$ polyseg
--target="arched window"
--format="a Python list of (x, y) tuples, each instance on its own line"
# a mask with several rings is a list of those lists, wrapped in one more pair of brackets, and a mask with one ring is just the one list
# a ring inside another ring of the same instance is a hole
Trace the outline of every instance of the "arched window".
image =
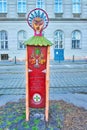
[(44, 9), (45, 7), (45, 5), (44, 0), (36, 0), (36, 8), (40, 8)]
[(62, 0), (54, 0), (55, 4), (54, 2), (54, 9), (55, 13), (63, 13), (63, 4)]
[(2, 49), (8, 49), (8, 35), (6, 31), (2, 30), (1, 32), (0, 30), (0, 49), (4, 50)]
[(0, 0), (0, 13), (7, 13), (7, 0)]
[(18, 49), (25, 49), (25, 47), (24, 43), (27, 37), (26, 34), (27, 33), (23, 30), (22, 30), (18, 32)]
[(59, 30), (56, 30), (58, 31), (55, 31), (54, 35), (54, 39), (55, 47), (56, 49), (60, 49), (64, 48), (64, 35), (63, 31)]
[(81, 0), (72, 0), (72, 10), (74, 14), (78, 14), (81, 13)]
[(80, 31), (75, 30), (75, 31), (72, 32), (72, 48), (75, 49), (81, 48), (81, 35)]
[(17, 12), (20, 13), (26, 13), (26, 0), (17, 0)]

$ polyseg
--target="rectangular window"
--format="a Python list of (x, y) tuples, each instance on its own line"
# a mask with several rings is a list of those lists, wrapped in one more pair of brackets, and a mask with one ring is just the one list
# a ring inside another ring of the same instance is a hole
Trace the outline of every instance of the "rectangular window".
[(36, 8), (40, 8), (44, 9), (45, 6), (43, 0), (37, 0), (36, 4)]
[(8, 60), (9, 57), (8, 54), (1, 54), (1, 60)]
[(73, 0), (72, 9), (72, 10), (74, 14), (78, 14), (81, 13), (81, 4), (80, 0)]
[(17, 12), (20, 13), (26, 13), (26, 0), (18, 0), (17, 7)]
[(6, 41), (5, 44), (5, 49), (8, 49), (8, 41)]
[(0, 0), (0, 13), (7, 13), (7, 0)]
[(20, 40), (18, 44), (19, 44), (19, 49), (25, 49), (26, 47), (24, 44), (24, 42), (23, 44)]
[(1, 41), (1, 49), (4, 49), (4, 41)]
[(73, 30), (72, 37), (72, 49), (80, 49), (81, 47), (81, 35), (80, 31), (75, 30), (74, 32)]
[(63, 13), (63, 5), (62, 0), (55, 0), (54, 9), (55, 13)]
[(0, 31), (0, 49), (3, 50), (8, 49), (8, 39), (7, 32), (5, 31)]
[(72, 40), (72, 49), (79, 49), (80, 47), (80, 40)]
[(25, 47), (24, 42), (26, 39), (26, 32), (22, 30), (23, 31), (19, 31), (18, 34), (18, 49), (25, 49), (26, 45)]
[(8, 49), (8, 41), (0, 41), (1, 47), (0, 45), (0, 49), (5, 50), (3, 49)]

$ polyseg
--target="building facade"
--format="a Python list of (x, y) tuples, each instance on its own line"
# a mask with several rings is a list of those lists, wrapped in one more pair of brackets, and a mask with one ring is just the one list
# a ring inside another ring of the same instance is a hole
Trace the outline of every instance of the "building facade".
[(21, 60), (25, 59), (25, 50), (24, 41), (25, 41), (29, 38), (34, 35), (34, 33), (32, 29), (28, 26), (27, 21), (27, 16), (29, 12), (33, 9), (37, 8), (41, 8), (45, 10), (47, 13), (49, 17), (49, 22), (48, 26), (43, 32), (44, 36), (51, 41), (54, 45), (50, 48), (51, 54), (50, 58), (53, 59), (57, 60), (72, 59), (73, 55), (76, 59), (86, 59), (87, 57), (87, 0), (12, 0), (0, 0), (0, 60), (11, 60), (15, 57), (19, 60)]

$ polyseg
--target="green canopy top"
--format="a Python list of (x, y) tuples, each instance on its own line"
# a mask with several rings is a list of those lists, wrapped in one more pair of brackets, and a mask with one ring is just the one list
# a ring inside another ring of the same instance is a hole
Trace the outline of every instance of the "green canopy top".
[(49, 40), (42, 36), (33, 36), (26, 41), (25, 42), (24, 44), (27, 45), (42, 46), (51, 46), (52, 44)]

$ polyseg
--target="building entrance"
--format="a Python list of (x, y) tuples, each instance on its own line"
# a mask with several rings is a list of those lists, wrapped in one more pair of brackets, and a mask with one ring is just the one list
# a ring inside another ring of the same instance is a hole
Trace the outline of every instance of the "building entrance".
[(54, 44), (55, 42), (54, 47), (54, 60), (56, 60), (60, 61), (64, 60), (64, 35), (63, 31), (59, 30), (57, 30), (56, 32), (55, 30), (54, 37)]
[(64, 49), (54, 49), (54, 60), (63, 61), (64, 59)]

